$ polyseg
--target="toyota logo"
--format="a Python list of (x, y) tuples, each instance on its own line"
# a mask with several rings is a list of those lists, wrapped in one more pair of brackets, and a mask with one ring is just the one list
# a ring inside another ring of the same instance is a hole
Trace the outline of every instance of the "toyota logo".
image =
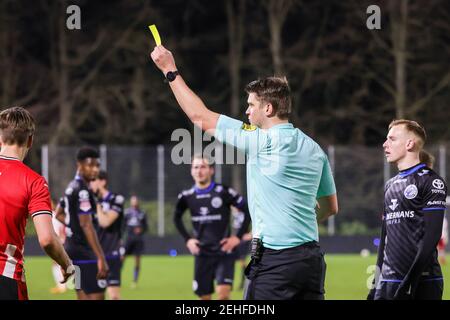
[(435, 179), (432, 183), (433, 187), (435, 187), (437, 189), (444, 189), (444, 185), (443, 181), (439, 179)]

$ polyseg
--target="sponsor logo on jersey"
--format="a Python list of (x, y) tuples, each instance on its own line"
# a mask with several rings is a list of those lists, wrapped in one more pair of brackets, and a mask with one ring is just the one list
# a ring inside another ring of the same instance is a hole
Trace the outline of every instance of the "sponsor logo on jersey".
[(202, 215), (206, 215), (210, 212), (209, 211), (208, 207), (200, 207), (199, 214)]
[(431, 206), (435, 205), (442, 206), (446, 206), (446, 201), (439, 201), (435, 200), (437, 201), (431, 201), (427, 202), (427, 206)]
[(213, 221), (217, 221), (222, 219), (222, 216), (219, 214), (215, 214), (217, 215), (210, 215), (196, 216), (192, 216), (191, 220), (194, 222), (198, 222)]
[(406, 179), (399, 179), (395, 181), (394, 184), (406, 182), (408, 180)]
[(212, 196), (209, 194), (197, 194), (196, 197), (196, 199), (210, 198)]
[(404, 192), (404, 196), (408, 199), (413, 199), (418, 195), (418, 191), (417, 187), (413, 184), (410, 185), (405, 188)]
[(216, 207), (216, 209), (221, 207), (223, 203), (222, 199), (219, 197), (215, 197), (211, 200), (211, 204), (215, 209)]
[(393, 211), (399, 206), (398, 201), (397, 199), (391, 199), (392, 204), (388, 206), (390, 207), (389, 208), (393, 210)]
[(433, 187), (440, 190), (444, 189), (445, 186), (443, 181), (439, 179), (434, 179), (432, 183)]
[(397, 212), (387, 213), (386, 216), (386, 220), (396, 219), (403, 218), (413, 218), (414, 216), (414, 211), (399, 211)]

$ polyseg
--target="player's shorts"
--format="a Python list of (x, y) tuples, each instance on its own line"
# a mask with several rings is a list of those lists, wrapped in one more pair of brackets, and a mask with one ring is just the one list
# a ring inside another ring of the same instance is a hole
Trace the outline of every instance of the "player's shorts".
[(128, 238), (126, 243), (125, 246), (125, 254), (128, 255), (134, 255), (139, 256), (143, 254), (144, 248), (144, 241), (142, 236), (136, 237), (132, 237), (134, 236)]
[[(444, 285), (442, 278), (438, 278), (434, 279), (426, 279), (420, 282), (416, 290), (414, 300), (442, 300), (443, 290)], [(398, 281), (382, 281), (379, 286), (375, 292), (374, 300), (393, 300), (393, 299), (401, 282), (400, 280)]]
[(79, 277), (80, 281), (79, 288), (76, 289), (81, 289), (86, 294), (100, 293), (104, 292), (107, 286), (107, 280), (105, 279), (98, 280), (97, 277), (98, 269), (96, 260), (89, 261), (89, 260), (80, 261), (74, 260), (73, 263), (74, 265), (79, 267), (80, 275)]
[(275, 250), (263, 248), (262, 256), (259, 261), (252, 260), (246, 268), (245, 273), (248, 280), (244, 292), (244, 300), (324, 300), (324, 284), (326, 269), (326, 264), (324, 260), (324, 256), (317, 242), (310, 242), (299, 246), (287, 249)]
[(0, 275), (0, 300), (28, 300), (27, 286), (25, 282), (20, 281)]
[(107, 285), (108, 287), (115, 286), (120, 286), (121, 284), (121, 271), (122, 263), (120, 257), (121, 256), (119, 256), (115, 257), (107, 258), (107, 262), (109, 266), (109, 273), (107, 279)]
[(235, 256), (231, 254), (224, 254), (226, 255), (209, 256), (201, 255), (195, 256), (193, 290), (196, 295), (200, 296), (212, 294), (214, 291), (214, 279), (217, 285), (233, 285), (234, 273)]

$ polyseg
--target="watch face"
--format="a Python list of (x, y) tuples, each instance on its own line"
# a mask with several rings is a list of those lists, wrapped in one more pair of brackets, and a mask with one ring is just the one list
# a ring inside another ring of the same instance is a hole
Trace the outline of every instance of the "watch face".
[(169, 71), (166, 76), (166, 77), (168, 80), (170, 82), (174, 80), (175, 80), (176, 76), (176, 73), (171, 71)]

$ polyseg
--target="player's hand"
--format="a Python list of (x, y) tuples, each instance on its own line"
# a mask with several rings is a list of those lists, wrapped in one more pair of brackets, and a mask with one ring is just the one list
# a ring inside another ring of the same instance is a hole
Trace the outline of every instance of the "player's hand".
[(225, 238), (220, 242), (222, 251), (229, 253), (239, 244), (241, 240), (236, 236), (232, 236), (228, 238)]
[(98, 259), (97, 262), (98, 271), (97, 275), (97, 279), (106, 279), (109, 272), (109, 267), (105, 259)]
[(173, 71), (178, 69), (176, 69), (175, 61), (171, 52), (161, 45), (154, 47), (154, 49), (150, 55), (152, 59), (158, 68), (165, 74), (169, 71)]
[(69, 278), (73, 275), (75, 274), (75, 268), (73, 264), (70, 264), (65, 270), (62, 266), (61, 268), (61, 272), (63, 277), (63, 280), (59, 282), (61, 283), (66, 283)]
[(192, 255), (198, 255), (200, 251), (199, 244), (199, 240), (197, 239), (192, 238), (188, 240), (186, 244), (187, 248), (188, 248)]

